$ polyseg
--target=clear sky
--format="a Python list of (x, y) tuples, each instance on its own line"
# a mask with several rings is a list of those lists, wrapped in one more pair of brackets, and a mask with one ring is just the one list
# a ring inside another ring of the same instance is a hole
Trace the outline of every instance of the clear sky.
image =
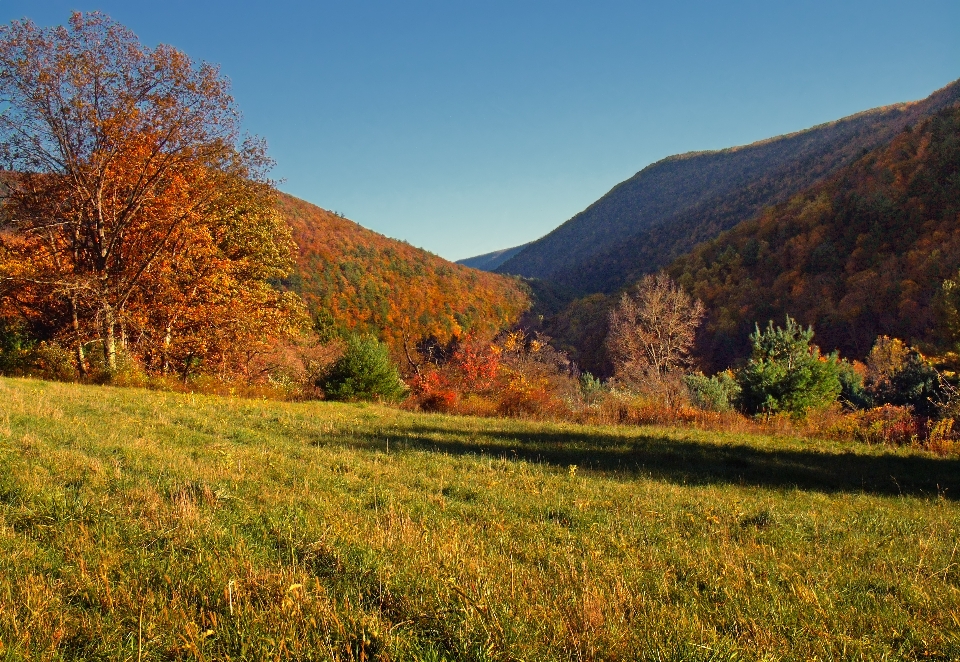
[(64, 23), (72, 10), (102, 10), (134, 30), (145, 44), (169, 43), (196, 59), (219, 63), (231, 81), (248, 130), (267, 138), (282, 190), (343, 214), (369, 228), (454, 260), (523, 243), (547, 233), (646, 165), (674, 153), (731, 146), (797, 130), (879, 105), (918, 99), (960, 77), (960, 4), (959, 0), (761, 1), (560, 2), (421, 0), (311, 2), (273, 1), (0, 0), (0, 20), (28, 17), (43, 26)]

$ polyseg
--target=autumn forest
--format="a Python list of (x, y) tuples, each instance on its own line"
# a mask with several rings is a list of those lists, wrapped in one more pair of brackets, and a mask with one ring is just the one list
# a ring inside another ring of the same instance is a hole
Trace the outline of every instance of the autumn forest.
[[(5, 373), (164, 388), (257, 393), (280, 398), (379, 399), (425, 410), (576, 420), (715, 420), (716, 416), (787, 415), (796, 423), (815, 411), (832, 411), (855, 422), (829, 424), (856, 436), (870, 407), (901, 407), (878, 415), (908, 422), (924, 440), (952, 412), (960, 304), (957, 294), (960, 136), (957, 83), (920, 102), (881, 109), (745, 148), (668, 159), (643, 171), (545, 239), (505, 253), (493, 272), (473, 270), (363, 228), (343, 217), (279, 192), (269, 177), (272, 163), (262, 140), (240, 134), (239, 111), (219, 70), (170, 47), (145, 48), (129, 30), (100, 14), (75, 14), (68, 26), (42, 30), (26, 20), (5, 27), (0, 52), (5, 170), (0, 261), (0, 363)], [(821, 357), (831, 369), (819, 377), (779, 364), (794, 351)], [(766, 323), (785, 346), (767, 348)], [(751, 405), (747, 387), (767, 390)], [(637, 261), (658, 244), (660, 258)], [(898, 390), (889, 385), (898, 374), (909, 383)]]
[(454, 263), (280, 190), (266, 139), (248, 134), (227, 73), (170, 45), (146, 46), (130, 29), (100, 12), (73, 13), (63, 26), (41, 27), (25, 18), (0, 29), (0, 660), (629, 660), (960, 659), (960, 573), (957, 558), (960, 422), (960, 80), (916, 101), (888, 105), (748, 145), (671, 156), (650, 164), (538, 240)]

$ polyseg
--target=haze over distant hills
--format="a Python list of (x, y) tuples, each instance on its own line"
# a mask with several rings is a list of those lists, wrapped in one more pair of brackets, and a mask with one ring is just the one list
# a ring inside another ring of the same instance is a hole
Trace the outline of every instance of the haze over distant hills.
[(549, 280), (574, 293), (613, 292), (646, 273), (658, 270), (699, 243), (708, 240), (831, 175), (870, 150), (889, 142), (900, 131), (960, 101), (960, 81), (956, 81), (921, 101), (898, 104), (870, 110), (806, 130), (735, 148), (671, 156), (651, 165), (618, 185), (595, 203), (542, 238), (530, 243), (496, 266), (492, 266), (507, 250), (460, 261), (475, 267)]
[(484, 271), (493, 271), (502, 264), (524, 249), (528, 244), (510, 248), (496, 251), (460, 260), (456, 263)]

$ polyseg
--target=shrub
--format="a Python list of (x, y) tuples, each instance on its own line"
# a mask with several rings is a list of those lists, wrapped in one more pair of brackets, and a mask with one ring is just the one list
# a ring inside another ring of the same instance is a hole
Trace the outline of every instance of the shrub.
[(594, 406), (601, 400), (606, 390), (600, 379), (596, 378), (590, 372), (584, 372), (579, 378), (580, 394), (583, 402), (589, 406)]
[(103, 344), (99, 341), (89, 345), (86, 353), (87, 367), (87, 375), (91, 382), (102, 384), (113, 384), (121, 386), (142, 386), (146, 384), (147, 378), (143, 368), (127, 347), (121, 344), (116, 347), (115, 368), (111, 369), (105, 356)]
[(35, 347), (35, 343), (29, 336), (23, 323), (6, 320), (0, 320), (0, 374), (11, 375), (21, 375), (29, 371), (32, 351)]
[(428, 367), (413, 379), (413, 389), (417, 403), (424, 411), (446, 412), (453, 411), (458, 400), (459, 394), (455, 387), (451, 384), (447, 374), (433, 367)]
[(922, 421), (913, 416), (909, 407), (889, 405), (885, 405), (869, 409), (851, 415), (848, 436), (854, 440), (869, 444), (880, 444), (896, 446), (908, 445), (917, 441), (924, 436), (926, 431)]
[(926, 360), (920, 352), (897, 339), (880, 336), (868, 356), (867, 363), (869, 369), (867, 388), (876, 403), (911, 407), (916, 415), (935, 418), (940, 412), (941, 407), (947, 403), (948, 397), (945, 386), (938, 371)]
[(718, 412), (730, 412), (740, 393), (741, 389), (739, 385), (731, 372), (726, 371), (710, 377), (698, 373), (685, 376), (684, 382), (689, 392), (691, 403), (696, 407), (702, 410)]
[(878, 391), (875, 398), (880, 402), (903, 406), (910, 406), (917, 415), (929, 417), (936, 417), (940, 407), (945, 401), (945, 395), (941, 386), (939, 374), (918, 352), (910, 352), (902, 369), (896, 372)]
[(809, 327), (805, 330), (787, 315), (785, 328), (775, 327), (772, 321), (762, 333), (758, 325), (750, 338), (754, 350), (746, 366), (737, 372), (737, 381), (742, 389), (738, 400), (742, 409), (749, 414), (786, 412), (795, 417), (801, 417), (810, 409), (826, 407), (835, 402), (841, 391), (837, 356), (822, 356), (818, 347), (812, 344), (813, 330)]
[(401, 380), (396, 366), (391, 359), (387, 347), (371, 335), (352, 336), (347, 339), (344, 353), (318, 381), (317, 385), (323, 390), (327, 398), (335, 400), (378, 400), (392, 402), (402, 399), (407, 389)]
[(67, 382), (76, 380), (78, 376), (75, 357), (69, 350), (55, 343), (41, 342), (31, 353), (30, 375), (42, 379)]
[(838, 377), (841, 385), (840, 400), (847, 408), (857, 410), (866, 409), (873, 406), (874, 399), (865, 385), (866, 366), (858, 362), (853, 363), (843, 360), (837, 363), (838, 371)]

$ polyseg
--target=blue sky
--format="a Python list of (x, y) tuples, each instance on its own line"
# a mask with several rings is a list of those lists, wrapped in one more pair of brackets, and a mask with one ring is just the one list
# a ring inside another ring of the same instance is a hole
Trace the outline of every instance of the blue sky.
[(267, 138), (283, 190), (343, 214), (370, 228), (454, 260), (519, 244), (544, 235), (646, 165), (674, 153), (731, 146), (797, 130), (880, 105), (922, 98), (960, 76), (960, 3), (955, 0), (833, 2), (613, 2), (437, 1), (243, 2), (1, 0), (0, 20), (28, 17), (41, 25), (63, 24), (72, 10), (102, 10), (134, 30), (149, 46), (161, 42), (177, 46), (196, 59), (219, 63), (231, 81), (248, 130)]

